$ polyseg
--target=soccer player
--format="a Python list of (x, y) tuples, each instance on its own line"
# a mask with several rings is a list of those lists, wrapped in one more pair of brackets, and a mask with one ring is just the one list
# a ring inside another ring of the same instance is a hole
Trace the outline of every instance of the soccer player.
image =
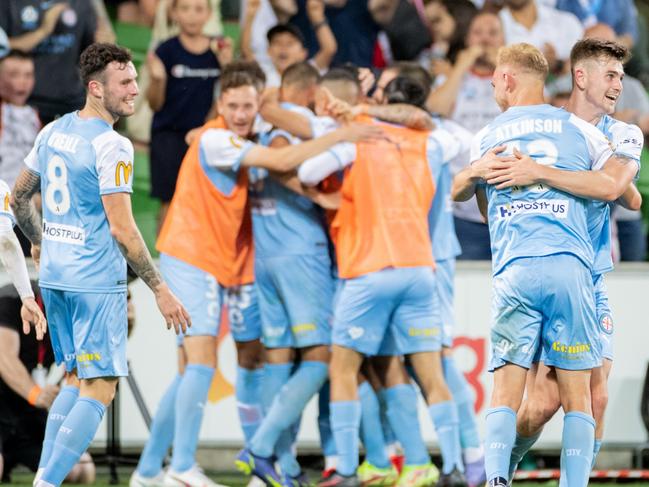
[[(336, 157), (325, 154), (303, 163), (298, 173), (303, 181), (313, 183), (344, 166), (343, 200), (332, 227), (341, 282), (340, 293), (335, 306), (331, 374), (331, 421), (339, 457), (336, 474), (322, 485), (357, 485), (356, 470), (358, 463), (358, 430), (361, 412), (357, 394), (357, 377), (364, 355), (375, 355), (382, 347), (383, 338), (391, 332), (391, 350), (409, 354), (424, 386), (438, 430), (446, 429), (439, 437), (455, 437), (447, 442), (441, 440), (444, 457), (454, 449), (452, 465), (461, 464), (457, 425), (445, 401), (451, 397), (443, 381), (440, 356), (441, 332), (437, 327), (433, 263), (427, 216), (434, 192), (433, 168), (457, 153), (455, 137), (441, 131), (419, 132), (391, 125), (381, 125), (389, 135), (380, 142), (345, 146), (344, 150), (336, 150)], [(429, 482), (429, 459), (416, 422), (416, 396), (397, 356), (382, 369), (387, 372), (383, 381), (391, 392), (388, 396), (388, 413), (393, 427), (406, 451), (406, 463), (409, 458), (408, 449), (416, 442), (421, 457), (417, 464), (405, 468), (398, 485), (423, 485), (422, 480)], [(392, 422), (398, 419), (416, 423), (414, 428)], [(398, 237), (403, 234), (411, 235), (407, 243)], [(408, 437), (399, 437), (399, 432), (406, 432)]]
[[(564, 193), (562, 184), (555, 181), (529, 186), (503, 187), (492, 174), (488, 186), (478, 189), (478, 201), (487, 205), (492, 242), (494, 283), (491, 369), (494, 373), (494, 388), (487, 418), (485, 464), (490, 485), (507, 485), (510, 457), (516, 434), (516, 419), (523, 395), (527, 371), (537, 353), (543, 353), (545, 364), (554, 368), (559, 386), (561, 402), (565, 412), (562, 451), (562, 464), (570, 487), (587, 485), (594, 444), (594, 421), (591, 408), (590, 387), (591, 370), (601, 364), (601, 347), (596, 322), (592, 271), (594, 254), (588, 228), (588, 200)], [(476, 193), (476, 187), (500, 162), (493, 162), (493, 154), (505, 145), (509, 150), (530, 153), (540, 164), (570, 171), (604, 169), (587, 172), (599, 182), (601, 199), (614, 200), (625, 191), (636, 172), (621, 158), (613, 156), (607, 140), (595, 127), (568, 112), (543, 104), (543, 88), (548, 69), (547, 62), (539, 50), (522, 42), (500, 49), (493, 78), (495, 99), (505, 112), (475, 136), (471, 155), (472, 165), (456, 176), (453, 189), (454, 199), (465, 200)], [(623, 185), (612, 181), (611, 173), (616, 174)]]
[(161, 256), (161, 270), (190, 312), (194, 325), (179, 342), (187, 364), (167, 390), (155, 418), (152, 433), (132, 483), (146, 485), (159, 482), (161, 463), (169, 443), (173, 439), (172, 463), (164, 481), (168, 484), (204, 485), (212, 482), (193, 465), (203, 411), (216, 364), (216, 344), (222, 302), (228, 304), (230, 329), (237, 346), (238, 358), (236, 397), (246, 443), (250, 441), (262, 417), (260, 390), (263, 369), (261, 363), (261, 329), (253, 280), (253, 246), (248, 195), (248, 167), (253, 166), (281, 172), (290, 170), (306, 159), (319, 153), (340, 142), (380, 135), (380, 130), (356, 124), (345, 126), (321, 138), (302, 144), (280, 148), (266, 148), (249, 140), (256, 137), (253, 126), (258, 114), (260, 97), (264, 76), (255, 62), (233, 62), (222, 71), (218, 107), (220, 117), (205, 124), (192, 143), (181, 167), (174, 197), (157, 243)]
[[(112, 401), (119, 376), (127, 376), (126, 345), (127, 337), (126, 261), (151, 289), (168, 328), (173, 326), (178, 333), (190, 324), (189, 315), (160, 276), (133, 219), (130, 202), (133, 150), (131, 143), (111, 128), (120, 117), (132, 115), (138, 90), (135, 70), (128, 51), (112, 44), (92, 44), (82, 54), (80, 60), (81, 77), (86, 88), (86, 101), (82, 110), (70, 113), (47, 125), (40, 133), (15, 186), (12, 205), (18, 224), (32, 243), (32, 254), (40, 268), (39, 282), (50, 325), (50, 334), (57, 363), (64, 363), (70, 378), (50, 408), (39, 469), (34, 484), (39, 487), (59, 486), (91, 441), (108, 405)], [(31, 203), (31, 197), (39, 188), (43, 196), (42, 223)]]
[[(584, 39), (575, 44), (571, 52), (573, 87), (566, 109), (581, 118), (597, 126), (607, 137), (615, 148), (615, 154), (629, 159), (630, 166), (639, 165), (643, 141), (642, 132), (637, 126), (618, 121), (608, 116), (615, 111), (615, 103), (623, 88), (622, 80), (624, 76), (623, 64), (628, 58), (627, 48), (613, 42), (596, 39)], [(610, 211), (608, 202), (592, 200), (589, 207), (589, 230), (595, 253), (593, 272), (597, 318), (603, 350), (603, 366), (592, 369), (591, 382), (592, 406), (596, 424), (593, 463), (601, 446), (604, 424), (604, 413), (607, 401), (607, 380), (612, 366), (613, 354), (613, 322), (603, 275), (613, 269), (611, 246)], [(510, 480), (518, 463), (539, 437), (543, 426), (561, 406), (558, 387), (553, 373), (541, 360), (529, 379), (527, 397), (522, 404), (517, 423), (517, 435), (510, 465)], [(536, 183), (540, 182), (536, 173), (543, 168), (529, 158), (511, 163), (514, 172), (504, 176), (509, 184), (524, 184), (523, 176)], [(632, 183), (623, 197), (633, 209), (639, 209), (642, 198)], [(585, 191), (583, 185), (569, 191), (579, 196), (596, 197), (589, 186)], [(563, 174), (566, 181), (571, 174)]]
[[(298, 420), (307, 403), (320, 389), (327, 378), (331, 330), (330, 326), (334, 287), (328, 239), (322, 209), (306, 197), (290, 189), (263, 168), (251, 172), (251, 202), (255, 255), (255, 283), (258, 295), (266, 362), (263, 388), (264, 418), (249, 444), (249, 450), (240, 453), (239, 462), (248, 466), (251, 455), (258, 475), (264, 479), (263, 466), (274, 470), (272, 462), (263, 462), (276, 452), (285, 485), (303, 485), (306, 481), (292, 451), (294, 436), (290, 426)], [(315, 115), (307, 107), (312, 106), (319, 79), (318, 71), (309, 63), (301, 62), (290, 66), (283, 72), (280, 99), (283, 108), (314, 119)], [(268, 147), (282, 147), (298, 144), (301, 140), (281, 130), (273, 130), (267, 137)], [(299, 364), (294, 370), (294, 363), (299, 357)]]
[(42, 340), (46, 330), (47, 324), (44, 316), (36, 301), (30, 282), (25, 260), (20, 244), (13, 230), (15, 219), (10, 206), (11, 192), (8, 185), (0, 178), (0, 259), (8, 274), (22, 301), (21, 314), (23, 321), (23, 332), (27, 335), (30, 331), (30, 324), (34, 324), (38, 340)]

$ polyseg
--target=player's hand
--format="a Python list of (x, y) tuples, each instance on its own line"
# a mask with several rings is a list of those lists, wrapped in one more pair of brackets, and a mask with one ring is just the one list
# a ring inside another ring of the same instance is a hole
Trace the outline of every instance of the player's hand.
[(354, 143), (356, 142), (383, 139), (386, 137), (385, 132), (379, 127), (380, 126), (353, 122), (345, 125), (338, 130), (342, 130), (344, 135), (343, 140)]
[(331, 192), (325, 193), (318, 190), (314, 188), (306, 188), (305, 193), (312, 201), (324, 209), (329, 210), (336, 210), (340, 207), (342, 196), (341, 191)]
[(233, 41), (230, 37), (219, 37), (212, 40), (210, 44), (210, 48), (216, 56), (220, 64), (221, 68), (232, 62), (234, 56), (234, 52)]
[(55, 385), (45, 385), (42, 389), (35, 402), (34, 406), (43, 409), (49, 409), (59, 392), (59, 387)]
[(508, 148), (504, 146), (498, 146), (490, 150), (479, 159), (471, 163), (471, 177), (476, 180), (486, 181), (489, 174), (493, 173), (493, 171), (502, 168), (506, 162), (515, 160), (515, 156), (503, 156), (499, 155)]
[(39, 305), (38, 305), (33, 297), (29, 297), (22, 300), (21, 315), (22, 323), (23, 327), (23, 331), (26, 335), (30, 333), (32, 325), (36, 332), (36, 337), (38, 341), (43, 339), (47, 329), (47, 323), (44, 315)]
[(464, 72), (468, 71), (475, 63), (479, 57), (484, 54), (484, 47), (477, 45), (471, 46), (464, 49), (458, 53), (454, 67)]
[(376, 80), (374, 73), (368, 68), (359, 68), (358, 73), (358, 78), (361, 86), (361, 90), (364, 96), (368, 96), (367, 95), (374, 85)]
[(189, 147), (194, 140), (198, 135), (201, 129), (201, 127), (197, 127), (188, 131), (185, 136), (185, 142)]
[(503, 189), (515, 186), (528, 186), (539, 182), (541, 165), (537, 163), (528, 155), (523, 154), (514, 148), (514, 160), (501, 161), (499, 164), (495, 165), (493, 170), (485, 177), (488, 184), (495, 185), (496, 189)]
[(165, 67), (163, 63), (157, 55), (153, 52), (149, 52), (147, 56), (147, 66), (149, 70), (150, 75), (153, 80), (160, 81), (165, 80), (167, 76)]
[(43, 21), (41, 25), (41, 29), (49, 36), (54, 30), (58, 22), (59, 18), (64, 11), (70, 7), (67, 3), (57, 3), (50, 7), (45, 13), (43, 17)]
[(185, 333), (191, 325), (191, 320), (188, 313), (182, 304), (178, 299), (171, 291), (165, 283), (161, 283), (156, 289), (155, 294), (156, 302), (160, 311), (164, 318), (168, 329), (174, 328), (176, 334)]
[(264, 89), (261, 95), (260, 102), (260, 111), (269, 105), (275, 105), (279, 104), (279, 87), (268, 87)]
[(323, 0), (307, 0), (306, 4), (306, 8), (307, 14), (312, 25), (316, 25), (324, 21), (325, 21), (325, 5)]
[(41, 246), (38, 244), (32, 244), (31, 249), (31, 254), (36, 270), (39, 271)]

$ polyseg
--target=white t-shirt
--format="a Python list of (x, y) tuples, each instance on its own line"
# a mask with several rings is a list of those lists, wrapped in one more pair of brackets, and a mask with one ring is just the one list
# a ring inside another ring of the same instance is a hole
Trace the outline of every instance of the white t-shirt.
[(33, 146), (41, 126), (41, 122), (35, 109), (29, 106), (17, 106), (1, 101), (0, 112), (0, 179), (4, 180), (12, 188), (23, 166), (24, 159)]
[(537, 21), (530, 30), (515, 21), (509, 9), (505, 8), (500, 11), (500, 16), (503, 26), (506, 43), (511, 44), (526, 42), (542, 50), (545, 43), (551, 44), (555, 49), (557, 57), (562, 60), (569, 59), (570, 51), (575, 43), (583, 37), (584, 30), (582, 25), (576, 16), (568, 12), (560, 11), (537, 3)]

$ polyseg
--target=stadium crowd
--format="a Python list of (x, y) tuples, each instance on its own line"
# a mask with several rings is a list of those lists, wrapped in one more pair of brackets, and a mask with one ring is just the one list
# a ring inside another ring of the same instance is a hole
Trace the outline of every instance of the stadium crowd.
[[(570, 487), (584, 486), (602, 441), (612, 326), (603, 277), (617, 260), (646, 261), (647, 237), (637, 187), (642, 146), (649, 131), (649, 28), (631, 0), (485, 0), (244, 0), (237, 8), (212, 0), (85, 1), (5, 0), (0, 4), (0, 232), (2, 256), (19, 296), (0, 300), (0, 350), (11, 351), (0, 360), (0, 410), (23, 411), (0, 420), (0, 451), (5, 479), (17, 462), (36, 470), (35, 487), (59, 485), (80, 462), (115, 391), (116, 378), (126, 374), (126, 264), (150, 287), (165, 321), (178, 335), (178, 372), (161, 399), (131, 486), (215, 485), (195, 462), (205, 400), (217, 365), (217, 338), (223, 304), (237, 349), (236, 400), (245, 443), (235, 465), (255, 482), (275, 487), (309, 485), (293, 450), (302, 411), (311, 398), (319, 394), (319, 424), (325, 467), (318, 485), (325, 487), (368, 485), (508, 486), (516, 467), (559, 406), (565, 410), (561, 479)], [(495, 294), (490, 367), (496, 379), (485, 440), (478, 435), (471, 391), (452, 354), (454, 260), (493, 260)], [(131, 215), (134, 145), (149, 152), (151, 196), (160, 201), (156, 249), (160, 255), (158, 271)], [(139, 61), (122, 47), (111, 17), (153, 28), (152, 43)], [(420, 391), (435, 429), (443, 461), (439, 468), (432, 463), (418, 424), (416, 392)], [(24, 328), (32, 322), (41, 340), (48, 319), (52, 350), (17, 340), (19, 302)], [(41, 369), (53, 359), (67, 370), (62, 384), (45, 384)], [(223, 35), (222, 11), (239, 11), (239, 41)], [(39, 288), (34, 292), (26, 274), (23, 252), (40, 264)], [(550, 292), (520, 277), (533, 270), (554, 287)], [(535, 379), (522, 400), (528, 368)], [(20, 459), (11, 449), (26, 444)], [(359, 466), (359, 439), (366, 451)], [(523, 193), (534, 203), (509, 196)], [(171, 446), (171, 465), (162, 465)]]

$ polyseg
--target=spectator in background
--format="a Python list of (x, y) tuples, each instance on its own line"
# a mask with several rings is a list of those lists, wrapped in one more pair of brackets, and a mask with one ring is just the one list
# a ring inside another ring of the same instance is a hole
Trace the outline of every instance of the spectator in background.
[(117, 13), (117, 20), (120, 22), (131, 23), (152, 26), (158, 1), (159, 0), (104, 0), (107, 5), (115, 6)]
[[(373, 59), (375, 43), (379, 29), (369, 13), (368, 6), (368, 0), (322, 0), (325, 5), (325, 16), (335, 37), (338, 47), (335, 55), (330, 65), (335, 66), (350, 63), (360, 67), (370, 67)], [(298, 9), (296, 15), (291, 18), (290, 22), (298, 27), (304, 36), (310, 58), (319, 50), (316, 33), (312, 27), (307, 14), (307, 0), (297, 0)]]
[(0, 30), (0, 58), (4, 57), (8, 52), (10, 48), (9, 45), (9, 40), (5, 32), (1, 27)]
[[(433, 61), (446, 58), (451, 63), (455, 63), (458, 53), (465, 48), (465, 41), (472, 19), (479, 12), (474, 4), (468, 0), (424, 0), (426, 18), (434, 41), (431, 52)], [(435, 73), (439, 74), (441, 72), (438, 68)]]
[(525, 42), (533, 45), (542, 51), (548, 61), (550, 72), (556, 74), (564, 72), (566, 62), (569, 58), (571, 48), (577, 40), (582, 38), (584, 31), (583, 26), (575, 16), (538, 3), (534, 0), (505, 0), (505, 8), (500, 11), (500, 15), (503, 25), (506, 44)]
[[(19, 51), (11, 50), (5, 57), (0, 59), (0, 178), (12, 188), (24, 164), (24, 159), (31, 149), (41, 127), (41, 123), (37, 111), (26, 103), (34, 88), (34, 65), (31, 55)], [(30, 255), (31, 243), (16, 226), (14, 230), (20, 242), (24, 255)]]
[(3, 0), (0, 4), (0, 26), (9, 36), (11, 45), (17, 48), (22, 47), (13, 43), (18, 42), (28, 42), (33, 46), (25, 50), (30, 50), (34, 56), (36, 84), (29, 102), (37, 108), (43, 124), (47, 124), (59, 115), (79, 109), (85, 101), (85, 91), (81, 82), (77, 65), (80, 54), (87, 46), (94, 42), (97, 20), (93, 4), (87, 0), (67, 0), (66, 2), (41, 0)]
[(209, 0), (174, 0), (172, 4), (172, 14), (180, 29), (180, 34), (162, 43), (148, 58), (147, 63), (151, 79), (146, 95), (154, 114), (151, 131), (150, 154), (152, 196), (159, 199), (161, 203), (158, 223), (160, 228), (165, 218), (169, 203), (174, 194), (176, 181), (182, 160), (188, 147), (185, 141), (185, 135), (190, 130), (203, 125), (213, 101), (214, 87), (222, 66), (230, 61), (232, 56), (232, 47), (222, 46), (203, 34), (202, 30), (210, 15)]
[[(47, 412), (59, 390), (58, 386), (46, 383), (47, 374), (54, 359), (49, 337), (45, 336), (42, 341), (38, 341), (33, 333), (26, 335), (22, 333), (21, 306), (21, 299), (12, 285), (0, 287), (0, 478), (2, 482), (9, 482), (11, 472), (19, 463), (34, 472), (38, 467), (40, 453), (43, 441)], [(86, 453), (65, 481), (84, 483), (94, 483), (95, 469), (90, 456)], [(38, 302), (40, 298), (36, 282), (31, 283)]]
[[(448, 75), (437, 79), (437, 88), (430, 94), (428, 106), (429, 110), (449, 118), (475, 134), (502, 112), (494, 99), (491, 79), (495, 69), (497, 50), (505, 44), (501, 21), (496, 14), (482, 12), (473, 18), (466, 37), (466, 48), (458, 53), (456, 61)], [(491, 259), (489, 232), (474, 200), (466, 202), (454, 202), (455, 229), (462, 248), (462, 253), (459, 259), (468, 260), (487, 260)], [(455, 175), (469, 163), (469, 153), (464, 156), (454, 159), (451, 169)]]
[[(261, 65), (266, 75), (266, 87), (279, 87), (282, 74), (287, 67), (295, 63), (304, 61), (307, 57), (308, 53), (303, 35), (299, 29), (291, 24), (285, 23), (272, 26), (266, 34), (268, 45), (267, 53), (271, 61), (271, 67)], [(307, 10), (313, 31), (315, 32), (318, 40), (319, 49), (309, 61), (320, 73), (324, 73), (329, 67), (337, 49), (336, 40), (325, 17), (325, 5), (323, 0), (307, 0)], [(251, 46), (253, 21), (258, 16), (261, 5), (260, 0), (248, 0), (242, 36), (242, 51), (244, 59), (251, 61), (256, 61), (255, 54)]]

